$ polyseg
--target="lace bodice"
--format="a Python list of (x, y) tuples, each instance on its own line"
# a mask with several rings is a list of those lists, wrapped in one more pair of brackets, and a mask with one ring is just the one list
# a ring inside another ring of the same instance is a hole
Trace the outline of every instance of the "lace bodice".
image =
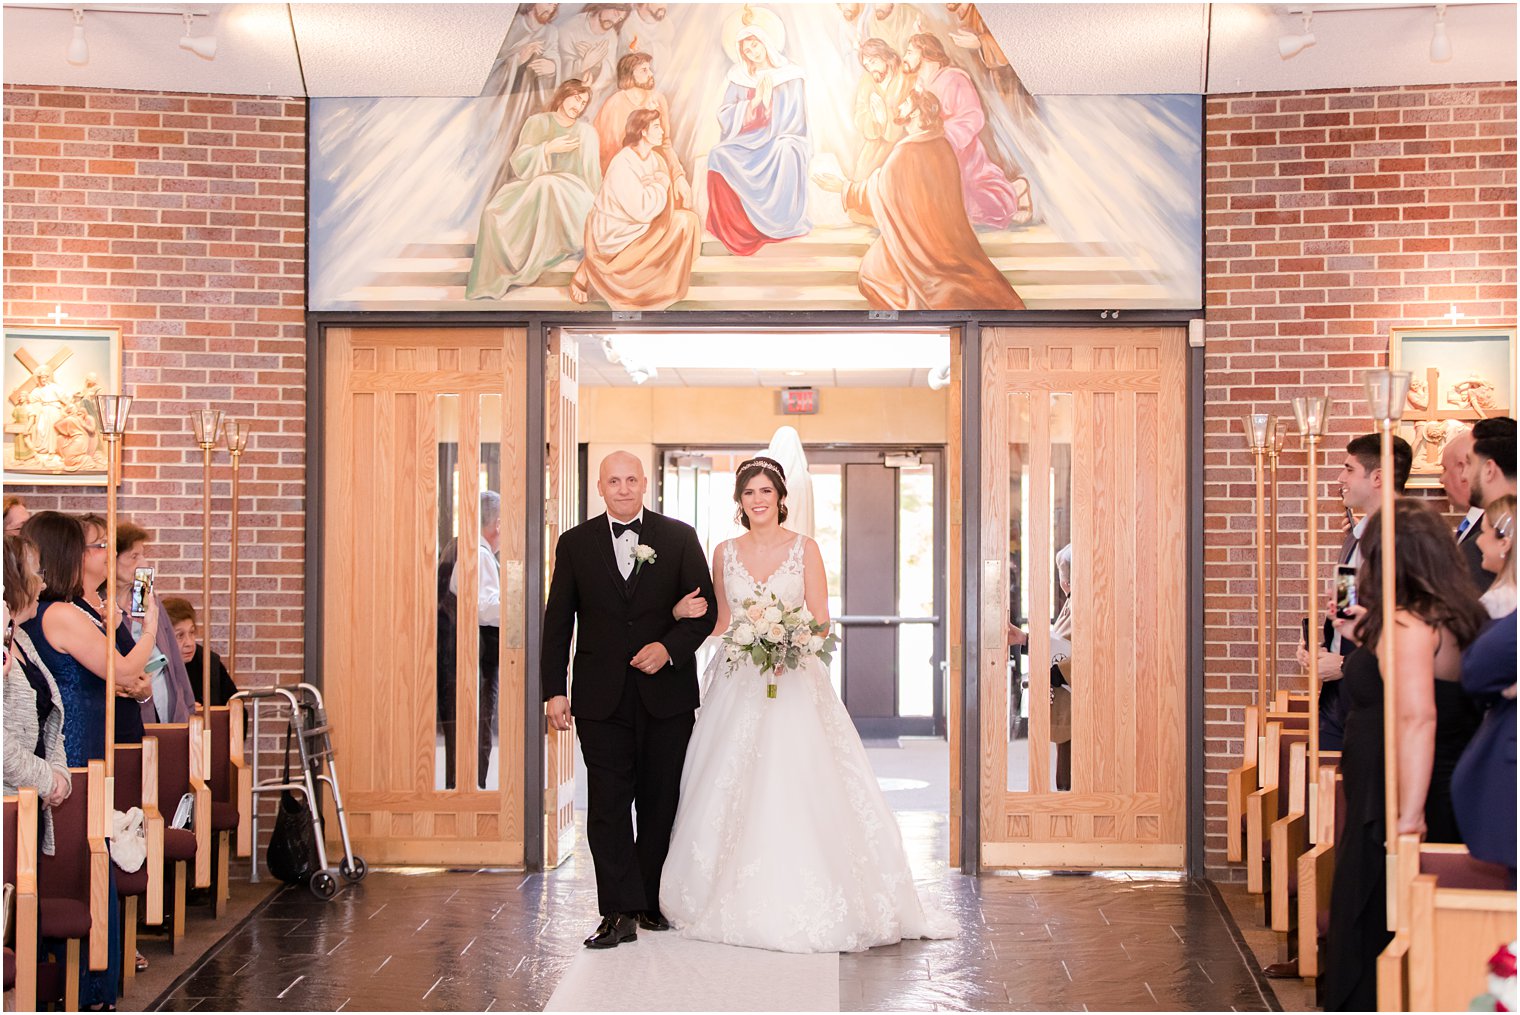
[(805, 599), (805, 586), (803, 556), (804, 536), (798, 534), (786, 558), (769, 577), (762, 581), (755, 580), (740, 558), (733, 539), (725, 542), (723, 548), (723, 573), (725, 594), (731, 612), (737, 613), (745, 600), (772, 593), (789, 605), (802, 604)]

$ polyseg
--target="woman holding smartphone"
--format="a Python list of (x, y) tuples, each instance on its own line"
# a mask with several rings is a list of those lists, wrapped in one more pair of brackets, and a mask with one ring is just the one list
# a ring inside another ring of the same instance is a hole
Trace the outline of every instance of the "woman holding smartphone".
[(153, 630), (154, 651), (145, 669), (153, 688), (151, 698), (141, 705), (142, 721), (146, 723), (184, 723), (195, 709), (196, 698), (176, 641), (175, 631), (168, 613), (161, 608), (156, 629), (146, 627), (145, 607), (147, 595), (152, 591), (153, 569), (146, 565), (145, 549), (150, 540), (149, 531), (129, 521), (118, 521), (116, 533), (116, 585), (119, 614), (118, 641), (122, 639), (122, 630), (131, 636), (133, 646), (142, 639), (144, 631)]

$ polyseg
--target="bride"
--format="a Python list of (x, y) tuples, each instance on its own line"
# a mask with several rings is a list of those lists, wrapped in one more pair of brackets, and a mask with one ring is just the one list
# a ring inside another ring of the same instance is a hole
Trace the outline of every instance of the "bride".
[[(768, 675), (746, 658), (731, 671), (721, 651), (708, 668), (702, 705), (687, 752), (680, 787), (680, 803), (662, 876), (661, 910), (686, 937), (789, 952), (856, 951), (913, 938), (954, 936), (954, 921), (925, 907), (917, 895), (899, 831), (846, 709), (834, 692), (827, 667), (814, 656), (776, 678), (776, 697), (767, 697)], [(734, 497), (746, 533), (715, 548), (713, 567), (718, 632), (724, 631), (745, 600), (772, 593), (791, 606), (803, 601), (816, 619), (829, 620), (823, 560), (815, 541), (781, 527), (787, 516), (785, 473), (775, 460), (759, 456), (739, 466)], [(701, 613), (706, 606), (698, 599), (685, 608)]]

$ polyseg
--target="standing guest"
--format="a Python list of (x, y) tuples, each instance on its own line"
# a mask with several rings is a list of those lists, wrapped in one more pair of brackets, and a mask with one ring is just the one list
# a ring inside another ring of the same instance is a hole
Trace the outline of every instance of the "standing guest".
[[(499, 552), (501, 532), (501, 497), (496, 491), (482, 490), (480, 496), (476, 578), (477, 584), (477, 626), (479, 630), (477, 739), (478, 743), (478, 786), (486, 788), (492, 749), (498, 730), (498, 708), (501, 600)], [(456, 563), (447, 588), (457, 599), (460, 579), (456, 550)]]
[[(154, 645), (146, 639), (123, 655), (106, 635), (100, 599), (93, 591), (103, 581), (110, 557), (103, 533), (75, 518), (51, 510), (35, 514), (23, 528), (23, 536), (37, 548), (40, 571), (47, 580), (36, 615), (22, 626), (58, 685), (65, 713), (64, 734), (69, 768), (84, 767), (90, 759), (104, 758), (105, 673), (108, 652), (117, 651), (114, 693), (131, 700), (115, 710), (117, 743), (141, 743), (142, 735), (141, 711), (129, 703), (151, 698), (151, 685), (144, 671)], [(149, 595), (146, 621), (157, 625), (158, 602)]]
[[(117, 653), (124, 655), (131, 653), (138, 643), (131, 626), (114, 604), (106, 606), (106, 570), (116, 566), (114, 550), (108, 540), (108, 519), (92, 512), (77, 516), (85, 528), (87, 547), (83, 573), (85, 581), (84, 606), (101, 618), (103, 624), (108, 613), (112, 615)], [(151, 695), (134, 695), (139, 708), (119, 707), (115, 710), (116, 743), (140, 743), (144, 735), (141, 705), (151, 702)], [(138, 668), (151, 689), (151, 678), (148, 672), (156, 646), (148, 638), (150, 652)]]
[[(197, 705), (202, 702), (204, 685), (202, 668), (205, 650), (197, 641), (198, 629), (196, 612), (188, 600), (177, 597), (166, 597), (163, 602), (163, 609), (170, 623), (176, 645), (176, 655), (186, 670), (189, 684)], [(212, 650), (210, 654), (212, 667), (211, 694), (213, 707), (224, 706), (238, 690), (220, 656)]]
[(1477, 545), (1477, 537), (1482, 526), (1483, 506), (1473, 504), (1466, 474), (1467, 455), (1474, 441), (1470, 430), (1464, 429), (1461, 434), (1448, 442), (1441, 455), (1441, 483), (1451, 509), (1466, 513), (1455, 529), (1456, 540), (1468, 573), (1480, 594), (1487, 589), (1493, 576), (1483, 568), (1482, 554)]
[(20, 497), (12, 495), (5, 498), (3, 515), (5, 535), (17, 535), (30, 516), (29, 511)]
[(21, 626), (35, 615), (39, 597), (45, 585), (37, 570), (36, 550), (16, 535), (4, 536), (4, 603), (6, 611), (5, 638), (8, 663), (4, 675), (4, 795), (16, 795), (20, 787), (35, 787), (42, 805), (42, 852), (53, 855), (54, 845), (50, 808), (61, 804), (70, 794), (72, 787), (63, 740), (64, 711), (56, 683), (40, 660)]
[[(1394, 624), (1398, 713), (1385, 719), (1396, 724), (1398, 801), (1395, 834), (1416, 833), (1435, 843), (1460, 841), (1450, 794), (1452, 771), (1478, 724), (1475, 708), (1460, 686), (1462, 651), (1471, 644), (1487, 617), (1469, 583), (1450, 579), (1462, 570), (1458, 551), (1442, 518), (1419, 502), (1401, 498), (1394, 507), (1397, 585)], [(1391, 937), (1386, 922), (1386, 829), (1384, 787), (1384, 689), (1377, 654), (1383, 623), (1381, 524), (1374, 513), (1359, 546), (1362, 559), (1352, 620), (1337, 620), (1338, 627), (1361, 646), (1345, 660), (1341, 695), (1349, 703), (1342, 750), (1342, 768), (1347, 815), (1332, 887), (1326, 1010), (1375, 1011), (1377, 959)]]
[[(171, 617), (167, 610), (161, 609), (153, 643), (155, 648), (146, 669), (153, 688), (151, 699), (141, 705), (142, 722), (147, 723), (182, 723), (188, 720), (196, 702), (177, 641)], [(116, 537), (116, 558), (117, 596), (122, 624), (129, 626), (134, 642), (142, 637), (144, 618), (131, 616), (131, 597), (136, 568), (143, 565), (149, 532), (132, 522), (118, 522)]]
[(1467, 451), (1465, 471), (1472, 506), (1485, 508), (1494, 500), (1506, 494), (1514, 496), (1516, 492), (1516, 420), (1506, 417), (1480, 420), (1470, 432), (1473, 440)]
[(1484, 513), (1482, 528), (1477, 539), (1482, 555), (1483, 566), (1492, 579), (1492, 583), (1481, 599), (1490, 617), (1498, 618), (1514, 613), (1517, 605), (1516, 566), (1513, 550), (1516, 507), (1516, 497), (1507, 494), (1492, 501)]
[[(28, 520), (21, 535), (37, 548), (40, 570), (47, 581), (35, 616), (22, 625), (41, 661), (54, 676), (64, 711), (63, 732), (66, 758), (69, 768), (84, 768), (90, 760), (105, 757), (105, 694), (114, 693), (140, 703), (151, 698), (151, 684), (144, 670), (154, 648), (151, 639), (144, 639), (122, 655), (120, 630), (113, 642), (105, 625), (106, 605), (95, 591), (104, 582), (111, 557), (104, 526), (46, 510)], [(114, 1005), (121, 974), (121, 919), (113, 865), (108, 865), (109, 961), (107, 970), (82, 973), (81, 1002), (106, 1008)], [(142, 737), (141, 711), (126, 702), (116, 709), (116, 743), (141, 743)], [(149, 594), (145, 626), (157, 625), (158, 602)], [(106, 688), (107, 659), (115, 651), (115, 688)]]
[[(1453, 807), (1463, 839), (1473, 857), (1508, 867), (1510, 888), (1515, 888), (1517, 861), (1516, 824), (1516, 716), (1516, 616), (1511, 598), (1511, 611), (1492, 621), (1463, 655), (1462, 687), (1486, 709), (1481, 724), (1453, 772), (1451, 788)], [(1513, 597), (1514, 564), (1512, 552), (1506, 559)], [(1514, 521), (1512, 513), (1508, 521), (1511, 540)]]

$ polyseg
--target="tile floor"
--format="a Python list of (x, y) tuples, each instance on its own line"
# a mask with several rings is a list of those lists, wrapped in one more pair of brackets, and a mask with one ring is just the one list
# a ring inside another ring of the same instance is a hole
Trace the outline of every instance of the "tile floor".
[[(898, 815), (922, 893), (959, 919), (962, 935), (953, 941), (907, 943), (840, 957), (840, 1003), (843, 1010), (1281, 1010), (1213, 888), (1168, 876), (1116, 873), (1077, 877), (1035, 872), (967, 878), (945, 868), (946, 818), (934, 812), (903, 812)], [(303, 891), (287, 890), (274, 897), (158, 1000), (158, 1010), (541, 1010), (597, 917), (589, 857), (583, 846), (562, 868), (546, 874), (425, 869), (377, 871), (327, 904)]]

